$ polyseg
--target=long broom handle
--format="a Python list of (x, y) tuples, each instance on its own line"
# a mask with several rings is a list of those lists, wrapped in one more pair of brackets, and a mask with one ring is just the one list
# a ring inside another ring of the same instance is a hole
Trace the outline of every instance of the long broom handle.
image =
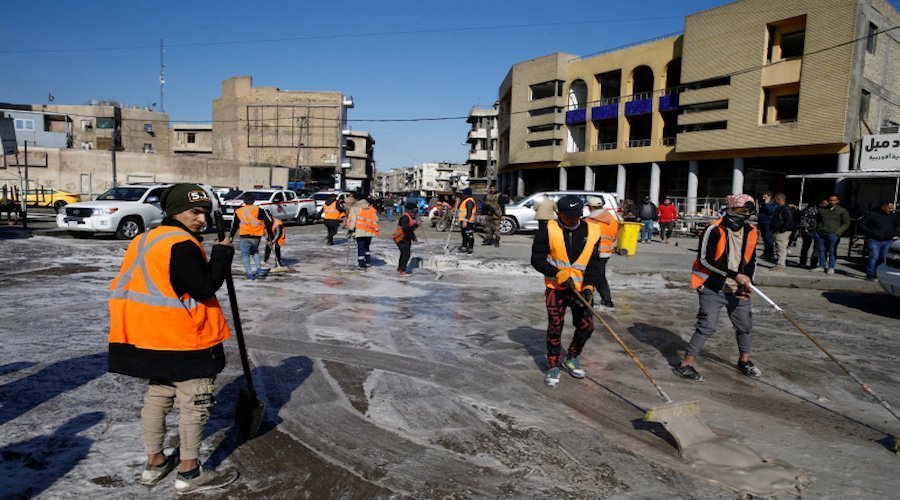
[(823, 352), (863, 389), (863, 391), (867, 393), (873, 397), (900, 422), (900, 416), (888, 402), (875, 393), (868, 384), (863, 381), (853, 372), (846, 368), (844, 364), (834, 356), (808, 332), (780, 307), (759, 289), (751, 283), (750, 288), (778, 311), (794, 326)]
[[(226, 273), (225, 280), (229, 297), (229, 301), (232, 313), (242, 366), (245, 378), (247, 382), (248, 390), (251, 400), (255, 404), (257, 397), (252, 378), (242, 327), (233, 279), (230, 264)], [(223, 218), (220, 212), (215, 211), (215, 220), (220, 241), (225, 240), (225, 231)]]
[(665, 403), (672, 403), (673, 401), (668, 395), (655, 381), (650, 373), (639, 359), (627, 346), (621, 338), (604, 319), (600, 314), (596, 312), (593, 308), (575, 288), (570, 288), (581, 303), (598, 319), (630, 357), (656, 389), (658, 393)]

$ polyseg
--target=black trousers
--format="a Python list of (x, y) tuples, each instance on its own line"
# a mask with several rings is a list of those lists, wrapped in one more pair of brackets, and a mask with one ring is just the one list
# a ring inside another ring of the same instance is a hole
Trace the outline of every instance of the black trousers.
[(371, 258), (370, 247), (372, 239), (371, 235), (366, 237), (356, 237), (357, 249), (357, 255), (358, 267), (363, 268), (367, 267), (370, 263)]
[(334, 237), (337, 233), (340, 225), (340, 222), (336, 220), (326, 220), (325, 224), (327, 231), (327, 242), (330, 246), (334, 244)]
[(466, 224), (466, 226), (461, 228), (462, 247), (470, 251), (474, 249), (474, 234), (475, 232), (474, 227), (474, 223), (470, 222)]
[(282, 265), (282, 260), (281, 255), (280, 246), (276, 241), (270, 248), (267, 244), (265, 248), (263, 262), (268, 263), (269, 257), (273, 250), (275, 255), (277, 265), (280, 266)]
[(603, 302), (612, 302), (610, 288), (606, 276), (606, 265), (610, 258), (600, 258), (599, 261), (601, 263), (599, 267), (600, 272), (598, 280), (596, 284), (598, 291)]
[(398, 271), (402, 271), (406, 272), (407, 268), (411, 255), (411, 242), (409, 241), (402, 240), (396, 243), (400, 251), (400, 254), (398, 266)]

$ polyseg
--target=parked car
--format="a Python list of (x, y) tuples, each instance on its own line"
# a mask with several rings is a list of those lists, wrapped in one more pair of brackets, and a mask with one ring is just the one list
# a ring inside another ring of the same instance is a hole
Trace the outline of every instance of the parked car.
[(893, 242), (890, 248), (885, 262), (876, 269), (876, 278), (881, 286), (889, 293), (894, 296), (900, 298), (900, 240)]
[[(500, 231), (502, 235), (509, 235), (521, 231), (532, 231), (538, 229), (538, 222), (535, 218), (535, 210), (538, 204), (548, 197), (556, 201), (564, 195), (576, 195), (584, 201), (590, 196), (602, 197), (605, 202), (605, 208), (616, 213), (619, 207), (615, 192), (611, 193), (595, 191), (546, 191), (533, 194), (515, 203), (506, 205), (506, 214), (501, 218)], [(589, 210), (586, 206), (583, 214), (588, 215)]]
[(233, 219), (235, 210), (243, 205), (243, 196), (248, 193), (254, 197), (254, 204), (259, 206), (268, 212), (271, 216), (286, 222), (294, 222), (299, 225), (306, 225), (316, 217), (316, 205), (314, 199), (300, 199), (294, 191), (275, 189), (255, 189), (244, 191), (238, 196), (223, 203), (223, 219), (229, 221)]
[(29, 189), (26, 194), (26, 203), (28, 206), (43, 207), (52, 207), (58, 213), (62, 207), (72, 203), (76, 203), (80, 201), (80, 195), (57, 189)]
[[(172, 184), (130, 184), (115, 187), (105, 192), (92, 201), (79, 202), (66, 205), (57, 215), (57, 226), (66, 229), (74, 236), (79, 237), (89, 236), (98, 233), (114, 233), (117, 238), (130, 240), (146, 230), (157, 227), (165, 216), (160, 204), (160, 194)], [(209, 186), (200, 184), (212, 200), (213, 210), (217, 210), (219, 205), (218, 199)], [(200, 230), (204, 232), (213, 225), (210, 221)]]

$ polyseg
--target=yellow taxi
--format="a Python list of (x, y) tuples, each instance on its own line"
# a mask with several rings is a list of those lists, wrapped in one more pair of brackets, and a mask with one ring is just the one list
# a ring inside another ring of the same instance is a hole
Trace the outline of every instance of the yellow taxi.
[(26, 203), (28, 206), (51, 207), (58, 211), (67, 204), (80, 202), (80, 195), (61, 190), (48, 188), (43, 189), (28, 189), (26, 197)]

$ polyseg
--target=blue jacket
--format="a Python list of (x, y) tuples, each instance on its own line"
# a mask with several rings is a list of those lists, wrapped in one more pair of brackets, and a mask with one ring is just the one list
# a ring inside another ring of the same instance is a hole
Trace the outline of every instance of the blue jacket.
[(759, 224), (763, 224), (768, 225), (771, 221), (778, 206), (773, 202), (769, 202), (762, 205), (759, 210), (757, 217)]

